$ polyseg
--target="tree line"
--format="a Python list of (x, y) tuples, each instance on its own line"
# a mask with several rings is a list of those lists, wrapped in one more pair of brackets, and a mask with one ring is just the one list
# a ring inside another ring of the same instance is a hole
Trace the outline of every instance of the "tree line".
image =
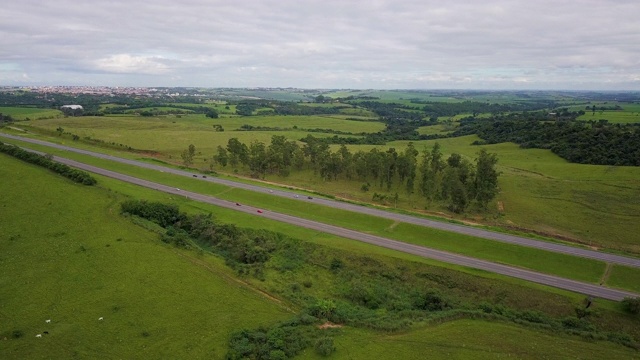
[(0, 151), (24, 161), (44, 167), (61, 175), (68, 178), (73, 181), (85, 185), (95, 185), (98, 181), (88, 173), (77, 169), (72, 168), (64, 164), (53, 161), (50, 156), (45, 156), (24, 150), (16, 146), (5, 144), (0, 141)]
[(486, 208), (488, 203), (497, 195), (498, 187), (497, 155), (481, 149), (474, 164), (459, 154), (451, 154), (446, 160), (437, 142), (431, 149), (417, 150), (411, 142), (404, 151), (398, 151), (394, 148), (389, 148), (385, 151), (375, 148), (367, 152), (359, 150), (353, 154), (345, 145), (333, 152), (327, 142), (309, 135), (303, 146), (282, 136), (274, 135), (269, 145), (257, 140), (247, 145), (234, 138), (229, 139), (226, 147), (219, 145), (211, 160), (221, 168), (229, 166), (235, 170), (242, 167), (248, 169), (251, 176), (263, 179), (268, 173), (286, 177), (293, 171), (308, 169), (325, 181), (330, 181), (339, 179), (364, 182), (361, 190), (369, 191), (372, 183), (389, 192), (393, 189), (403, 191), (410, 197), (417, 192), (430, 204), (435, 201), (446, 202), (450, 210), (460, 213), (475, 201), (481, 208)]
[(585, 164), (627, 166), (640, 166), (640, 124), (610, 124), (607, 120), (591, 121), (568, 121), (548, 119), (537, 119), (521, 120), (513, 118), (501, 119), (470, 119), (461, 120), (459, 128), (451, 135), (456, 136), (476, 134), (483, 140), (475, 144), (490, 144), (506, 142), (514, 142), (525, 148), (534, 148), (549, 149), (559, 156), (571, 162)]

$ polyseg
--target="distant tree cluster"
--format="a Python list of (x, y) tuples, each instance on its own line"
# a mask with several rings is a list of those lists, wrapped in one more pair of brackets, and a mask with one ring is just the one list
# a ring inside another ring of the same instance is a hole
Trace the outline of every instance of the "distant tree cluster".
[(571, 162), (586, 164), (629, 166), (640, 166), (640, 126), (636, 124), (609, 124), (606, 120), (594, 121), (523, 120), (509, 119), (502, 120), (494, 119), (465, 119), (453, 135), (457, 136), (476, 134), (483, 139), (482, 143), (491, 144), (505, 142), (514, 142), (525, 148), (536, 148), (549, 149), (559, 156)]
[(253, 177), (263, 177), (268, 173), (287, 177), (292, 170), (310, 169), (325, 181), (341, 179), (373, 183), (388, 191), (401, 186), (409, 196), (417, 191), (430, 203), (434, 201), (447, 202), (450, 209), (455, 212), (462, 212), (474, 201), (483, 208), (497, 195), (499, 174), (496, 170), (497, 156), (481, 149), (474, 165), (457, 153), (445, 159), (437, 142), (429, 152), (426, 148), (419, 159), (420, 152), (410, 143), (404, 151), (398, 153), (394, 147), (384, 151), (374, 148), (368, 152), (360, 151), (353, 153), (343, 144), (335, 153), (330, 148), (328, 142), (310, 136), (301, 148), (296, 142), (288, 140), (283, 136), (274, 136), (269, 145), (256, 140), (248, 146), (235, 138), (229, 139), (226, 147), (218, 146), (217, 151), (212, 160), (221, 167), (230, 166), (237, 169), (241, 166), (247, 167)]
[(14, 120), (11, 115), (5, 115), (1, 113), (0, 114), (0, 125), (10, 123), (14, 121)]
[(259, 109), (269, 109), (269, 111), (260, 113), (260, 115), (298, 115), (300, 116), (311, 115), (336, 114), (340, 112), (340, 107), (338, 106), (317, 107), (301, 105), (297, 103), (288, 101), (264, 100), (244, 100), (236, 103), (236, 114), (244, 116), (251, 116)]
[(41, 166), (60, 174), (65, 177), (66, 177), (75, 182), (86, 185), (95, 185), (98, 181), (88, 173), (51, 160), (49, 157), (26, 151), (16, 146), (4, 144), (0, 142), (0, 151), (4, 153), (8, 154), (21, 160)]

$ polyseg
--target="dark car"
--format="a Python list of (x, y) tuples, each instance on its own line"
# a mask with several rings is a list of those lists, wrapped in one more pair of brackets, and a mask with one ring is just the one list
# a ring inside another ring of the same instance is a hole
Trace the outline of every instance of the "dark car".
[(191, 176), (196, 177), (198, 176), (194, 174), (194, 175)]
[(306, 197), (309, 199), (314, 199), (310, 196)]
[(236, 202), (235, 205), (238, 206), (242, 206), (240, 204)]

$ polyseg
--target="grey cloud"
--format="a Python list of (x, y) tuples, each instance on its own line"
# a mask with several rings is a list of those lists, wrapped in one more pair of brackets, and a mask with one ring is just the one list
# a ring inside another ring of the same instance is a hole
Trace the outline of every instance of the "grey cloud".
[(365, 1), (299, 1), (293, 0), (239, 1), (98, 1), (62, 0), (54, 2), (1, 0), (4, 14), (0, 29), (0, 84), (85, 84), (159, 86), (254, 86), (409, 88), (609, 88), (640, 89), (640, 23), (635, 18), (640, 11), (640, 4), (635, 1), (596, 0), (580, 1), (439, 1), (387, 0)]

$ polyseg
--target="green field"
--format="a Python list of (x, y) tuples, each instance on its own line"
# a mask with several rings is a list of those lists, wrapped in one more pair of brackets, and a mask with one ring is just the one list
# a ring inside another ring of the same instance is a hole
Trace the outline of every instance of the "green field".
[[(234, 279), (220, 259), (177, 250), (158, 241), (157, 235), (135, 225), (119, 215), (118, 202), (123, 198), (107, 189), (76, 185), (45, 170), (0, 154), (0, 209), (3, 224), (0, 240), (0, 335), (6, 339), (0, 347), (0, 359), (53, 358), (222, 358), (225, 353), (229, 334), (231, 330), (270, 324), (291, 317), (291, 312)], [(34, 337), (44, 331), (50, 332), (41, 338)]]
[(588, 121), (593, 120), (598, 121), (604, 119), (611, 123), (619, 123), (623, 124), (632, 123), (640, 123), (640, 111), (619, 111), (608, 110), (604, 111), (597, 111), (593, 115), (590, 111), (576, 119), (580, 120), (584, 120)]
[[(417, 330), (402, 334), (380, 335), (352, 329), (343, 329), (344, 337), (335, 342), (337, 349), (332, 358), (341, 359), (506, 359), (630, 359), (639, 357), (637, 351), (602, 342), (588, 342), (574, 337), (553, 335), (542, 331), (535, 331), (500, 322), (495, 323), (478, 320), (459, 320), (435, 326), (427, 326)], [(322, 359), (316, 353), (299, 357), (305, 359)]]
[(0, 113), (5, 115), (9, 115), (13, 118), (17, 120), (21, 120), (32, 119), (30, 120), (60, 117), (63, 115), (61, 111), (57, 110), (48, 109), (44, 109), (29, 107), (0, 107)]
[[(175, 249), (159, 242), (156, 235), (134, 225), (118, 214), (118, 202), (128, 194), (138, 197), (167, 201), (171, 196), (101, 177), (98, 188), (76, 185), (46, 171), (1, 155), (0, 175), (5, 180), (0, 187), (0, 205), (8, 225), (0, 236), (1, 309), (0, 334), (9, 338), (0, 351), (1, 358), (50, 357), (58, 358), (103, 356), (129, 358), (144, 354), (145, 358), (195, 357), (223, 358), (229, 332), (241, 328), (253, 328), (290, 317), (292, 313), (235, 279), (216, 257)], [(391, 335), (347, 328), (336, 336), (336, 358), (368, 358), (375, 353), (379, 359), (408, 358), (423, 354), (427, 345), (435, 359), (452, 353), (469, 358), (491, 353), (562, 355), (561, 348), (570, 346), (576, 354), (595, 354), (596, 344), (574, 337), (553, 335), (514, 325), (480, 321), (462, 320)], [(505, 286), (488, 279), (492, 284), (487, 289), (504, 295), (506, 301), (562, 314), (572, 313), (570, 298), (581, 298), (561, 291), (562, 297), (550, 294), (542, 296), (539, 285), (509, 280)], [(216, 217), (243, 226), (249, 225), (296, 234), (303, 238), (350, 249), (359, 253), (395, 253), (390, 251), (339, 239), (284, 224), (278, 224), (246, 214), (239, 216), (235, 211), (215, 210)], [(607, 342), (596, 347), (609, 354), (611, 358), (624, 357), (634, 352)], [(262, 282), (253, 280), (255, 286), (277, 292), (283, 281), (292, 281), (291, 274), (283, 274), (282, 280)], [(212, 206), (179, 199), (170, 199), (195, 212), (211, 211)], [(503, 336), (516, 333), (522, 338), (535, 340), (539, 347), (520, 341), (504, 342)], [(604, 300), (599, 317), (606, 324), (611, 315)], [(473, 334), (479, 334), (461, 343), (459, 334)], [(310, 348), (300, 358), (317, 358)], [(39, 340), (33, 335), (46, 330), (50, 333)], [(320, 279), (314, 279), (314, 289), (322, 290)], [(19, 338), (11, 338), (17, 329), (24, 334)], [(380, 344), (388, 344), (382, 349), (375, 351)], [(547, 301), (556, 298), (553, 306)], [(468, 287), (470, 282), (461, 280)]]

